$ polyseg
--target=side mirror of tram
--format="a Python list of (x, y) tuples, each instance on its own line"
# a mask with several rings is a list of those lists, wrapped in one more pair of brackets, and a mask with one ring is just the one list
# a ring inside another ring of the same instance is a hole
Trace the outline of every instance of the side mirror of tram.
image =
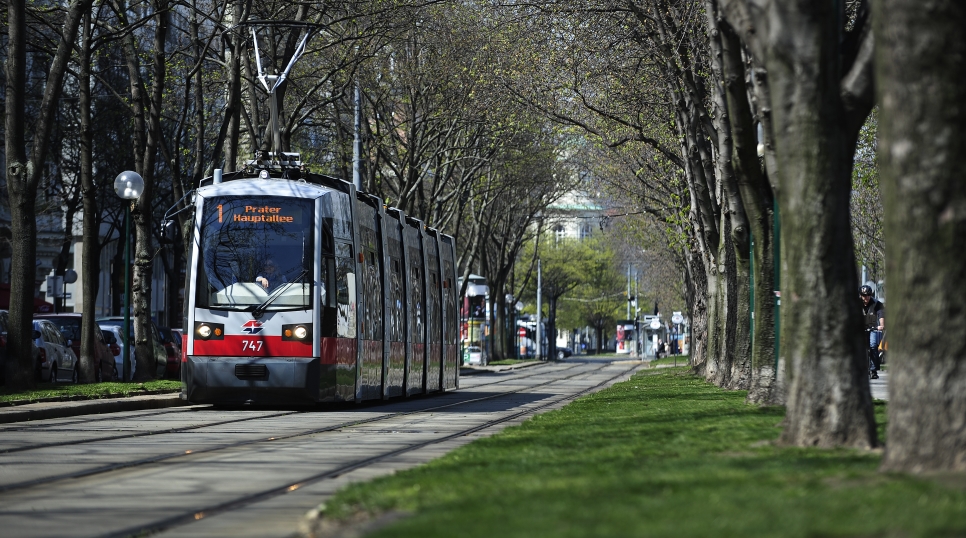
[(162, 222), (162, 227), (161, 242), (168, 244), (173, 244), (177, 238), (177, 233), (178, 233), (176, 221), (171, 220), (167, 220)]

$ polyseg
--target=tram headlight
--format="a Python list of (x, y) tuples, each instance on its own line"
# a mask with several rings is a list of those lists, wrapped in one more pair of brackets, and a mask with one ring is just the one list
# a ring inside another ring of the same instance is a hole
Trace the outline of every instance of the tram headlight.
[(306, 343), (311, 343), (312, 334), (311, 325), (305, 324), (287, 324), (282, 326), (282, 340), (287, 341), (294, 341)]
[(201, 322), (196, 322), (194, 335), (201, 340), (224, 340), (224, 325), (219, 323)]

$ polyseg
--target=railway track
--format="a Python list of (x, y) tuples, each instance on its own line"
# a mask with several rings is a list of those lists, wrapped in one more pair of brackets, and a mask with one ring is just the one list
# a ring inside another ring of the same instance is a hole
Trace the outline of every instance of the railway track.
[[(146, 437), (162, 446), (177, 445), (184, 438), (226, 429), (234, 433), (218, 434), (216, 442), (188, 439), (187, 445), (140, 458), (7, 482), (0, 487), (0, 526), (23, 516), (7, 509), (7, 499), (24, 499), (60, 493), (69, 497), (86, 488), (96, 491), (117, 480), (136, 482), (139, 475), (164, 477), (167, 470), (182, 467), (220, 465), (224, 461), (259, 461), (267, 453), (286, 450), (299, 451), (306, 446), (324, 456), (330, 453), (318, 445), (346, 446), (385, 436), (391, 441), (375, 444), (375, 450), (351, 455), (336, 454), (338, 460), (308, 473), (302, 472), (283, 480), (230, 495), (216, 496), (215, 500), (188, 503), (189, 507), (160, 511), (143, 521), (76, 535), (115, 536), (146, 536), (181, 527), (279, 497), (352, 472), (374, 466), (442, 444), (523, 419), (597, 389), (631, 373), (637, 366), (614, 368), (602, 375), (607, 366), (575, 362), (531, 371), (475, 384), (467, 382), (459, 392), (357, 408), (347, 412), (324, 413), (284, 412), (222, 420), (180, 428), (164, 428), (150, 432), (139, 432), (107, 438), (86, 438), (73, 445), (68, 442), (40, 443), (0, 451), (0, 466), (11, 467), (11, 459), (62, 451), (144, 442)], [(493, 409), (501, 409), (492, 418), (441, 422), (439, 417), (472, 416)], [(331, 423), (305, 428), (306, 423), (321, 419), (335, 419)], [(250, 431), (280, 431), (251, 437)], [(580, 388), (562, 391), (555, 388), (568, 385)], [(296, 428), (285, 431), (291, 421), (298, 423)]]
[[(110, 464), (69, 473), (0, 485), (0, 493), (67, 480), (107, 473), (124, 469), (181, 458), (194, 457), (222, 450), (309, 436), (382, 421), (387, 421), (401, 416), (438, 411), (461, 405), (493, 399), (518, 392), (524, 389), (515, 389), (486, 396), (464, 399), (454, 402), (426, 407), (408, 411), (400, 411), (363, 419), (349, 420), (319, 428), (288, 434), (237, 441), (199, 448), (187, 449), (114, 464)], [(200, 424), (188, 427), (170, 428), (160, 430), (53, 443), (45, 443), (0, 450), (0, 455), (55, 447), (74, 446), (91, 443), (110, 441), (157, 435), (188, 432), (193, 430), (230, 424), (271, 419), (298, 413), (305, 411), (288, 411), (253, 417), (246, 417)], [(511, 382), (535, 376), (540, 374), (531, 374), (478, 385), (485, 386)], [(432, 403), (433, 394), (429, 396), (410, 400)], [(557, 380), (526, 387), (528, 389), (548, 384)], [(460, 393), (450, 393), (458, 397)]]
[[(0, 447), (0, 456), (6, 454), (62, 446), (70, 446), (96, 442), (120, 440), (138, 437), (186, 432), (197, 429), (241, 422), (256, 421), (300, 413), (311, 413), (326, 412), (333, 407), (337, 409), (368, 410), (376, 406), (405, 401), (425, 401), (442, 395), (455, 393), (433, 393), (403, 400), (384, 401), (380, 400), (369, 401), (362, 404), (338, 404), (338, 406), (307, 408), (266, 413), (255, 408), (245, 413), (258, 412), (258, 416), (246, 416), (238, 418), (156, 430), (144, 430), (109, 436), (96, 436), (84, 439), (74, 439), (66, 441), (40, 443), (4, 448)], [(0, 429), (0, 433), (8, 435), (56, 428), (58, 433), (95, 431), (81, 426), (112, 420), (119, 420), (116, 413), (108, 416), (98, 415), (87, 418), (62, 422), (56, 419), (43, 423), (28, 423), (22, 426), (14, 426)], [(126, 421), (154, 416), (209, 412), (217, 409), (210, 406), (185, 407), (154, 411), (125, 413), (122, 418)], [(530, 372), (473, 386), (476, 388), (505, 383), (536, 376), (541, 374)], [(5, 491), (5, 486), (0, 484), (0, 492)], [(64, 428), (65, 425), (76, 427), (74, 429)]]

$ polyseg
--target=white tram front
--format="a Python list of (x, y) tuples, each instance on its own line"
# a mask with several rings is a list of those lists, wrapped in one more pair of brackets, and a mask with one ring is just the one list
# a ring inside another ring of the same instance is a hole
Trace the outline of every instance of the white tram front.
[(395, 209), (384, 207), (378, 198), (358, 191), (349, 183), (319, 174), (249, 170), (206, 179), (195, 192), (193, 227), (189, 239), (182, 368), (183, 398), (196, 403), (239, 404), (275, 404), (382, 399), (458, 388), (458, 321), (454, 240)]

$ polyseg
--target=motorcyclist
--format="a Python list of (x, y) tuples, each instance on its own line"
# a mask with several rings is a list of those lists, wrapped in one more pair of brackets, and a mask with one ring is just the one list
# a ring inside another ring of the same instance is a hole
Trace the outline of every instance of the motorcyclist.
[(873, 288), (867, 285), (860, 286), (859, 292), (862, 303), (862, 312), (864, 317), (866, 329), (869, 334), (870, 379), (878, 379), (878, 372), (880, 365), (880, 356), (878, 352), (878, 347), (881, 340), (884, 329), (884, 305), (879, 301), (875, 299), (875, 294)]

